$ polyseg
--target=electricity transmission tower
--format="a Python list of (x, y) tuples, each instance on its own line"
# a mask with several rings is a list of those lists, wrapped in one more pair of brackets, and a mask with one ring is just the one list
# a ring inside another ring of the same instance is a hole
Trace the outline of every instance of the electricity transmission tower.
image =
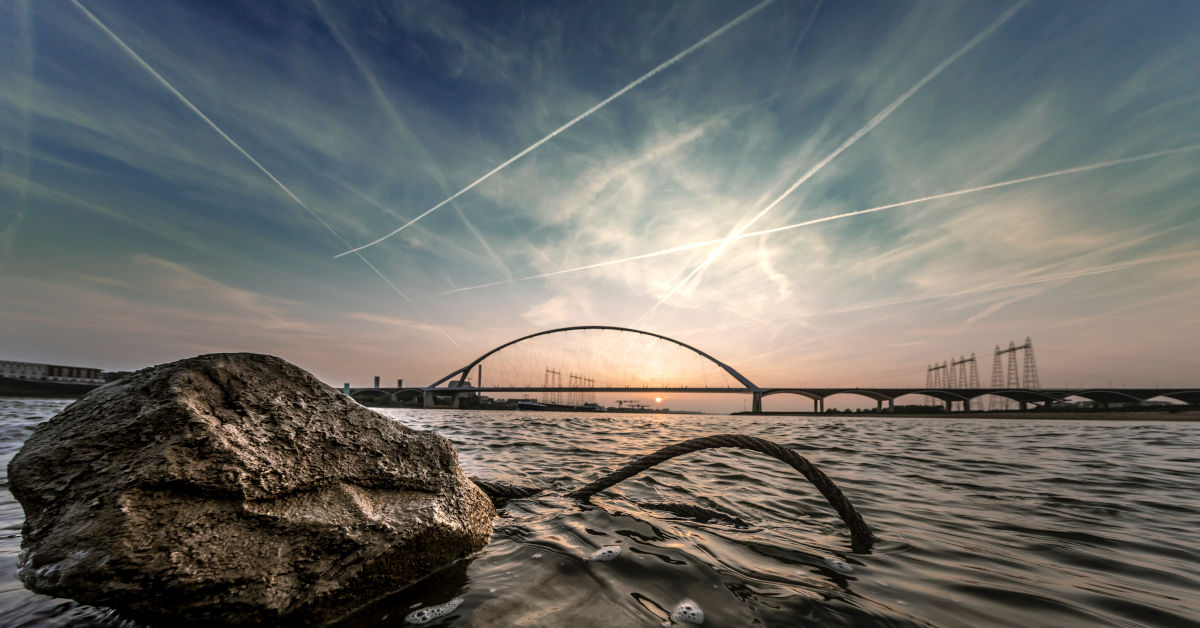
[[(1022, 388), (1033, 389), (1040, 388), (1039, 378), (1031, 340), (1028, 336), (1022, 345), (1017, 345), (1011, 340), (1008, 349), (1001, 349), (998, 344), (995, 349), (991, 384), (991, 388)], [(1009, 400), (993, 395), (988, 409), (1009, 409)], [(1017, 351), (1023, 352), (1023, 361), (1022, 368), (1018, 368)], [(1006, 370), (1002, 364), (1004, 354), (1008, 356)]]
[[(543, 388), (562, 388), (561, 372), (553, 370), (546, 366), (545, 372)], [(545, 392), (546, 397), (543, 401), (544, 403), (561, 404), (561, 394), (559, 391)]]
[(959, 359), (950, 361), (950, 371), (949, 388), (980, 388), (980, 384), (975, 353), (973, 351), (969, 358), (960, 355)]
[(926, 388), (939, 388), (948, 387), (948, 365), (946, 361), (939, 364), (935, 363), (927, 367), (927, 373)]

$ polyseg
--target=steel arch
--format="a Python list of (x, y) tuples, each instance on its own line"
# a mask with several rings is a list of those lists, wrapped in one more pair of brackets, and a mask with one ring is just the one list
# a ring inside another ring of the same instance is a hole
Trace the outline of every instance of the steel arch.
[(426, 388), (435, 388), (459, 374), (460, 386), (473, 368), (487, 358), (503, 349), (526, 340), (540, 336), (570, 331), (585, 330), (607, 330), (640, 334), (668, 341), (691, 351), (710, 361), (721, 368), (750, 391), (760, 391), (759, 387), (734, 369), (710, 355), (692, 346), (672, 338), (651, 332), (623, 327), (599, 325), (587, 325), (583, 326), (573, 326), (541, 331), (521, 337), (498, 346), (480, 356), (467, 365), (451, 373), (430, 385)]

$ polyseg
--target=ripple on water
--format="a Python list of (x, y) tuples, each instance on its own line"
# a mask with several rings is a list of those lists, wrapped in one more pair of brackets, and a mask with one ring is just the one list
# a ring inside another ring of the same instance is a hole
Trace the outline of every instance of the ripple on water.
[[(1195, 591), (1200, 589), (1200, 476), (1195, 475), (1200, 428), (1188, 423), (982, 421), (906, 418), (829, 420), (817, 417), (751, 417), (386, 410), (387, 414), (416, 429), (435, 429), (456, 444), (464, 468), (473, 475), (547, 487), (537, 498), (510, 501), (500, 512), (491, 542), (482, 552), (357, 612), (348, 625), (393, 626), (411, 616), (431, 626), (496, 626), (525, 622), (578, 626), (653, 626), (669, 622), (685, 599), (703, 612), (705, 626), (1011, 625), (1199, 625)], [(558, 495), (630, 460), (672, 442), (717, 433), (745, 433), (785, 443), (804, 454), (837, 482), (880, 537), (870, 553), (851, 552), (843, 524), (812, 486), (787, 466), (755, 453), (733, 450), (694, 453), (669, 462), (606, 491), (584, 507)], [(0, 499), (0, 614), (6, 625), (115, 626), (126, 620), (101, 610), (34, 595), (22, 589), (14, 574), (22, 512), (6, 490)], [(35, 426), (68, 405), (63, 401), (5, 400), (0, 402), (0, 457), (5, 464)], [(747, 527), (681, 515), (683, 503), (740, 519)]]

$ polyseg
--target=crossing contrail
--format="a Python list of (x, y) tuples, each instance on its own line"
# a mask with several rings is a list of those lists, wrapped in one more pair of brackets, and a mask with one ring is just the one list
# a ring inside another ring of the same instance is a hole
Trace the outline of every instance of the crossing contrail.
[(1108, 264), (1070, 271), (1066, 271), (1015, 281), (974, 287), (951, 292), (878, 301), (817, 312), (822, 315), (852, 312), (917, 302), (962, 296), (979, 293), (1008, 289), (1049, 282), (1061, 281), (1121, 271), (1142, 266), (1191, 259), (1200, 256), (1200, 251), (1185, 252), (1144, 258), (1130, 261)]
[[(402, 134), (409, 143), (419, 149), (423, 160), (430, 165), (436, 180), (444, 193), (448, 193), (448, 184), (436, 160), (425, 145), (412, 131), (410, 126), (380, 85), (376, 75), (361, 57), (355, 47), (344, 35), (334, 20), (330, 18), (319, 0), (313, 0), (312, 5), (334, 37), (358, 70), (382, 111), (389, 117), (394, 128)], [(512, 279), (511, 271), (486, 240), (483, 235), (457, 206), (451, 205), (467, 228), (499, 268), (506, 278)], [(342, 181), (343, 185), (371, 204), (391, 214), (392, 210), (383, 206), (372, 198)]]
[(397, 234), (488, 179), (511, 164), (573, 126), (660, 72), (688, 56), (743, 22), (775, 0), (763, 0), (763, 1), (707, 36), (623, 87), (606, 98), (494, 168), (457, 192), (382, 237), (334, 256), (336, 258), (362, 250), (380, 243)]
[[(100, 20), (77, 0), (70, 0), (80, 11), (165, 88), (204, 122), (208, 126), (241, 154), (274, 183), (291, 199), (305, 210), (344, 245), (349, 246), (348, 242), (311, 208), (274, 175), (216, 124)], [(409, 303), (414, 302), (409, 297), (360, 254), (356, 256), (361, 260), (395, 292)]]
[[(837, 220), (943, 199), (949, 198), (1041, 180), (1121, 165), (1200, 149), (1200, 143), (1187, 146), (1080, 166), (968, 188), (828, 216), (782, 226), (739, 234), (735, 239), (744, 239), (772, 234)], [(647, 253), (517, 278), (469, 286), (438, 293), (444, 295), (524, 281), (546, 278), (667, 255), (723, 243), (724, 237), (704, 241), (681, 245)]]
[(898, 108), (931, 80), (989, 36), (1031, 0), (1020, 0), (956, 51), (945, 59), (881, 111), (833, 151), (811, 168), (778, 197), (746, 222), (733, 230), (704, 261), (690, 272), (640, 318), (639, 322), (648, 318), (664, 303), (689, 282), (692, 278), (712, 264), (734, 240), (762, 218), (813, 176), (822, 170), (825, 166), (891, 115)]

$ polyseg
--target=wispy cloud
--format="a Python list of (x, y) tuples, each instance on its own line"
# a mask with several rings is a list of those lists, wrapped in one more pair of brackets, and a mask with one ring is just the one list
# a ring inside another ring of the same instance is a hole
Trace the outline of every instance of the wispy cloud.
[(392, 231), (372, 241), (341, 253), (334, 257), (340, 257), (375, 245), (399, 233), (416, 222), (467, 192), (547, 142), (649, 79), (700, 49), (750, 17), (772, 2), (772, 0), (763, 1), (702, 39), (631, 82), (500, 164), (455, 193)]
[[(1105, 161), (963, 189), (940, 193), (864, 209), (851, 211), (772, 228), (737, 234), (732, 239), (736, 240), (760, 237), (833, 221), (899, 208), (1037, 181), (1095, 170), (1193, 151), (1200, 149), (1200, 143), (1187, 146), (1170, 149), (1124, 158)], [(439, 293), (444, 295), (490, 287), (521, 281), (541, 279), (678, 253), (727, 242), (728, 238), (713, 239), (676, 246), (647, 253), (517, 278), (457, 288)]]

